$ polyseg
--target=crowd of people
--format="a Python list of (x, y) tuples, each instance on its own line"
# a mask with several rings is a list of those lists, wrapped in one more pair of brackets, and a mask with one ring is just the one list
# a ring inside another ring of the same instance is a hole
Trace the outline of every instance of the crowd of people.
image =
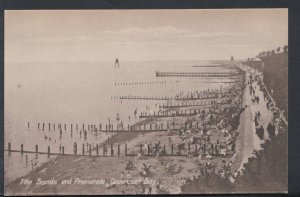
[(259, 102), (259, 96), (256, 96), (255, 93), (256, 85), (254, 89), (252, 83), (256, 82), (259, 89), (263, 94), (263, 98), (266, 103), (266, 108), (272, 112), (273, 114), (271, 121), (269, 121), (267, 127), (265, 128), (259, 122), (260, 122), (261, 118), (262, 115), (260, 111), (255, 112), (254, 119), (254, 123), (256, 127), (256, 131), (258, 136), (261, 140), (265, 139), (265, 129), (268, 133), (269, 138), (271, 138), (275, 136), (276, 132), (276, 127), (278, 127), (278, 123), (282, 120), (284, 120), (281, 111), (276, 107), (276, 103), (274, 99), (272, 99), (272, 95), (271, 97), (272, 92), (271, 90), (271, 94), (267, 89), (263, 81), (263, 78), (262, 73), (258, 72), (259, 71), (254, 71), (254, 72), (250, 74), (250, 79), (248, 83), (250, 86), (249, 85), (250, 91), (250, 95), (254, 96), (253, 100), (257, 101), (258, 104)]

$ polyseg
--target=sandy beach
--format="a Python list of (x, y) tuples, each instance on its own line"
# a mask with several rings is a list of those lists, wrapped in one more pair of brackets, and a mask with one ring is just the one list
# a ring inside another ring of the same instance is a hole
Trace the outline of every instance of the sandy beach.
[[(83, 180), (99, 180), (104, 178), (106, 183), (110, 182), (113, 179), (117, 179), (121, 177), (122, 172), (126, 174), (129, 172), (133, 180), (143, 180), (150, 179), (155, 182), (150, 188), (154, 188), (159, 184), (162, 189), (153, 189), (152, 193), (181, 193), (180, 187), (185, 183), (185, 180), (197, 175), (199, 171), (199, 165), (204, 165), (209, 161), (217, 164), (221, 162), (221, 157), (215, 157), (211, 159), (204, 157), (200, 159), (196, 156), (189, 157), (185, 155), (181, 156), (134, 156), (130, 157), (121, 155), (120, 157), (96, 157), (58, 156), (54, 159), (42, 165), (26, 175), (13, 181), (6, 186), (7, 193), (16, 194), (26, 193), (31, 194), (43, 194), (43, 192), (48, 191), (59, 194), (83, 194), (86, 189), (93, 193), (120, 194), (129, 193), (127, 194), (143, 193), (140, 184), (127, 185), (121, 184), (108, 187), (104, 184), (98, 185), (74, 184), (77, 177)], [(180, 144), (182, 140), (176, 131), (171, 130), (167, 132), (120, 132), (113, 135), (99, 146), (101, 154), (102, 144), (127, 144), (129, 153), (133, 150), (139, 150), (141, 144), (154, 144), (161, 141), (166, 147), (166, 152), (171, 153), (170, 144), (167, 142), (171, 139), (174, 144)], [(234, 173), (242, 163), (244, 156), (244, 126), (246, 121), (244, 116), (245, 112), (241, 113), (241, 124), (237, 127), (238, 133), (236, 141), (236, 151), (226, 159), (233, 162), (231, 170)], [(210, 139), (211, 143), (216, 143), (222, 135), (221, 131), (212, 125), (210, 132)], [(53, 185), (28, 184), (21, 184), (23, 179), (28, 179), (38, 183), (41, 180), (49, 180), (54, 179), (58, 183)], [(154, 119), (156, 123), (166, 122), (172, 124), (172, 122), (181, 123), (186, 121), (186, 117), (173, 117), (175, 118)], [(140, 174), (143, 165), (150, 166), (150, 174), (146, 177), (142, 177)], [(125, 165), (128, 160), (132, 161), (133, 165), (132, 169), (126, 170)], [(60, 183), (71, 179), (72, 184), (68, 185), (63, 185)], [(203, 134), (189, 134), (190, 137), (201, 137)], [(246, 97), (246, 88), (243, 93), (237, 97), (241, 96)], [(146, 152), (147, 147), (143, 147), (143, 151)], [(198, 109), (195, 107), (191, 107), (187, 109)], [(174, 152), (178, 151), (176, 146)], [(147, 183), (144, 188), (148, 188)], [(198, 119), (199, 123), (202, 120)]]

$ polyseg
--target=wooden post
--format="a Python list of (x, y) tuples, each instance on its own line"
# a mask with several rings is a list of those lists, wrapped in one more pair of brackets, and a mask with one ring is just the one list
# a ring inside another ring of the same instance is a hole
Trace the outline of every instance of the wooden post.
[(28, 128), (30, 128), (29, 121), (28, 123)]
[(125, 156), (127, 156), (127, 144), (125, 144)]
[(48, 129), (50, 132), (50, 123), (48, 123)]
[(77, 155), (77, 143), (75, 141), (74, 146), (74, 154)]
[(50, 146), (48, 146), (48, 159), (50, 156)]
[(120, 144), (118, 144), (118, 156), (120, 156)]
[(89, 144), (89, 154), (91, 157), (91, 144)]
[(42, 131), (43, 130), (44, 132), (45, 123), (43, 123)]
[(62, 146), (62, 153), (64, 156), (64, 146)]
[(38, 153), (38, 145), (36, 143), (35, 150), (36, 148), (36, 153)]
[(114, 153), (113, 148), (113, 144), (111, 144), (111, 155), (112, 157)]
[(76, 131), (78, 131), (78, 124), (76, 124)]
[(82, 151), (82, 155), (86, 154), (85, 153), (85, 146), (83, 142)]
[(73, 124), (71, 124), (71, 131), (73, 131)]
[(166, 152), (166, 145), (164, 145), (164, 152), (163, 150), (165, 156), (166, 154), (167, 156)]
[(64, 130), (66, 130), (66, 124), (64, 124)]
[(171, 145), (171, 154), (173, 157), (173, 142)]
[(23, 154), (24, 148), (23, 150), (24, 147), (22, 143), (21, 146), (21, 154)]
[(142, 147), (144, 145), (140, 144), (140, 153), (142, 156), (142, 150), (143, 152)]
[(106, 145), (104, 143), (103, 148), (103, 156), (105, 156)]
[(96, 146), (96, 155), (99, 156), (99, 147), (97, 143)]
[(150, 145), (148, 143), (147, 149), (147, 153), (149, 157), (150, 151)]
[(11, 143), (9, 141), (8, 146), (8, 150), (10, 156), (11, 150)]

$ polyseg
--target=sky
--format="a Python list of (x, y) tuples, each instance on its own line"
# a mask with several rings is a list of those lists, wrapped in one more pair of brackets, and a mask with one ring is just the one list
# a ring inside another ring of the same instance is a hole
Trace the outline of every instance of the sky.
[(64, 61), (68, 62), (79, 61), (114, 61), (117, 57), (122, 61), (149, 61), (224, 60), (228, 60), (232, 55), (237, 59), (244, 59), (255, 56), (261, 51), (275, 49), (280, 46), (288, 45), (288, 9), (212, 9), (208, 10), (202, 9), (194, 9), (188, 10), (183, 9), (179, 10), (5, 10), (5, 53), (5, 62), (35, 62)]

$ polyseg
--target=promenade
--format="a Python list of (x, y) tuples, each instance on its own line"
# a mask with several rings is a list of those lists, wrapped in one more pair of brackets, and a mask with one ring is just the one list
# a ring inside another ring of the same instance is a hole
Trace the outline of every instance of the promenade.
[[(272, 117), (272, 112), (266, 108), (267, 101), (264, 98), (263, 92), (259, 90), (259, 86), (255, 80), (252, 85), (255, 90), (255, 95), (259, 97), (260, 99), (259, 103), (252, 103), (251, 99), (253, 95), (250, 95), (250, 90), (249, 88), (250, 84), (246, 83), (244, 95), (244, 105), (248, 106), (241, 117), (241, 124), (239, 129), (243, 129), (244, 134), (243, 153), (243, 157), (242, 162), (238, 170), (240, 171), (243, 167), (244, 163), (247, 163), (249, 157), (254, 156), (253, 151), (261, 149), (261, 144), (264, 143), (264, 140), (269, 138), (268, 133), (266, 130), (267, 125), (271, 121)], [(257, 136), (256, 131), (254, 120), (256, 111), (257, 112), (260, 111), (261, 115), (259, 122), (258, 120), (259, 125), (262, 125), (265, 131), (264, 134), (264, 139), (262, 140)], [(248, 69), (246, 76), (246, 82), (250, 81), (249, 80), (250, 73), (254, 74), (254, 69)]]

